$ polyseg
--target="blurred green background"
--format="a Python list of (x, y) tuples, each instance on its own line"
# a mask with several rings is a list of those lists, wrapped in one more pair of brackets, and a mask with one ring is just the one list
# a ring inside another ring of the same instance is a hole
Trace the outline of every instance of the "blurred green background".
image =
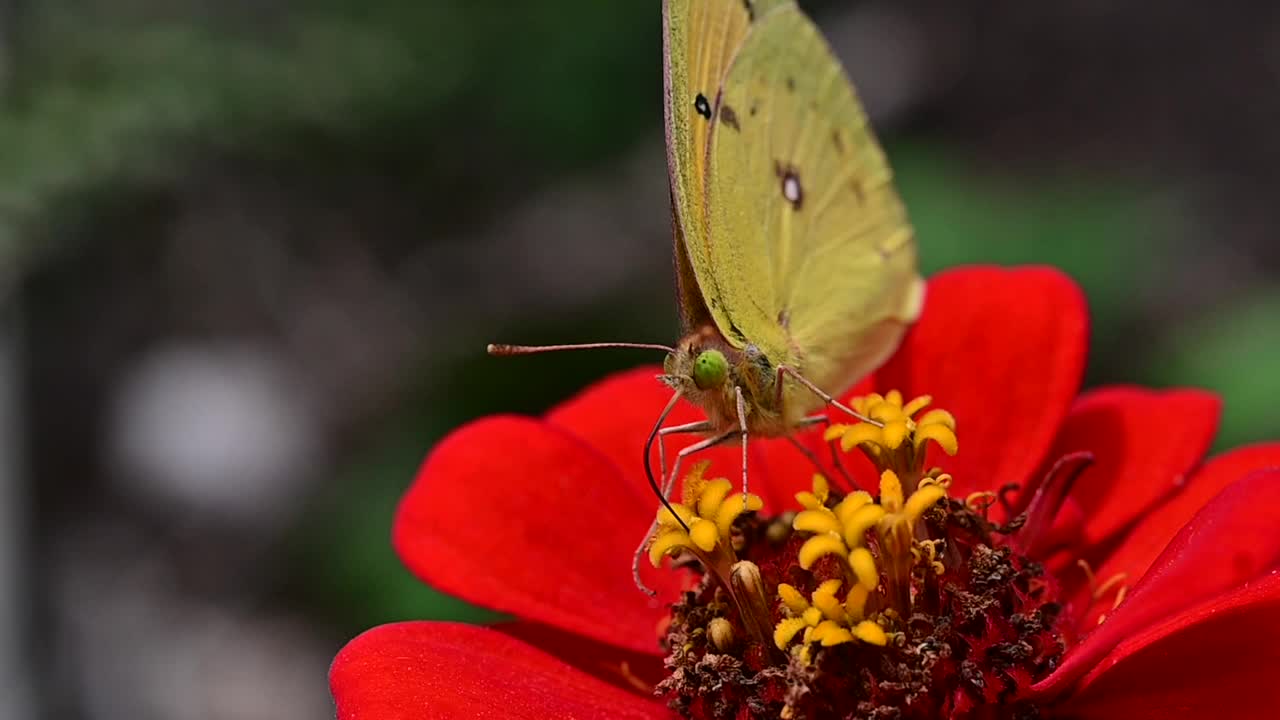
[[(536, 413), (606, 373), (655, 358), (624, 352), (490, 360), (484, 342), (670, 341), (676, 332), (661, 120), (659, 3), (556, 0), (532, 3), (315, 0), (271, 2), (0, 0), (0, 406), (0, 688), (0, 718), (310, 718), (331, 715), (324, 675), (331, 654), (360, 629), (395, 619), (489, 617), (423, 587), (401, 567), (387, 542), (392, 511), (425, 452), (447, 430), (497, 410)], [(1278, 218), (1280, 17), (1269, 3), (1015, 3), (1011, 2), (805, 2), (849, 68), (886, 146), (917, 228), (926, 272), (968, 262), (1054, 263), (1086, 287), (1095, 321), (1088, 381), (1209, 386), (1227, 399), (1219, 447), (1280, 436), (1280, 376), (1272, 371), (1280, 344), (1280, 248), (1272, 237)]]

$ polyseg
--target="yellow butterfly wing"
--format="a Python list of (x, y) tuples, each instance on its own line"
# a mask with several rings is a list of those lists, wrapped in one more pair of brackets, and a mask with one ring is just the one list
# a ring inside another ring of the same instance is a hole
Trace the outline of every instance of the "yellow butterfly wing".
[(882, 363), (896, 347), (907, 324), (917, 317), (923, 300), (923, 282), (917, 274), (914, 234), (892, 182), (892, 173), (841, 66), (812, 22), (789, 1), (756, 16), (724, 79), (709, 128), (705, 174), (706, 229), (700, 248), (685, 228), (690, 260), (709, 305), (720, 304), (724, 318), (714, 316), (720, 328), (733, 328), (759, 347), (773, 364), (789, 363), (821, 388), (836, 394)]
[[(712, 261), (704, 251), (706, 232), (705, 184), (708, 141), (715, 102), (731, 62), (741, 46), (752, 20), (777, 5), (780, 0), (664, 0), (664, 109), (674, 228), (677, 293), (685, 330), (708, 319), (704, 297), (717, 297), (714, 288), (698, 287), (711, 279), (694, 273), (694, 265), (703, 266)], [(724, 313), (713, 307), (710, 312), (724, 332)]]

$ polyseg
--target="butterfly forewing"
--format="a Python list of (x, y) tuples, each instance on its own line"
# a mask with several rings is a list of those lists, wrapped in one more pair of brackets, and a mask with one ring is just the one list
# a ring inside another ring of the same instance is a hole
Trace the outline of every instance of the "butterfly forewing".
[(664, 4), (665, 120), (670, 181), (676, 228), (675, 239), (678, 301), (686, 331), (704, 319), (707, 312), (704, 299), (711, 298), (717, 326), (723, 318), (716, 288), (703, 285), (710, 280), (693, 271), (709, 261), (705, 249), (706, 190), (704, 184), (708, 140), (715, 100), (731, 61), (742, 44), (754, 13), (745, 0), (667, 0)]
[(742, 330), (775, 362), (796, 365), (812, 381), (831, 392), (841, 391), (881, 363), (896, 346), (906, 325), (917, 314), (923, 288), (916, 271), (914, 238), (902, 204), (891, 182), (891, 171), (844, 72), (816, 28), (793, 4), (787, 3), (756, 18), (726, 74), (714, 113), (706, 168), (706, 263), (692, 255), (700, 284), (717, 288), (729, 324)]

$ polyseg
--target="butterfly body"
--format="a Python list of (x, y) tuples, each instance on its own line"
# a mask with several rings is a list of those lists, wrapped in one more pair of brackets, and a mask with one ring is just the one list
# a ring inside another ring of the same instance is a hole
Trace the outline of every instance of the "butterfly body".
[[(718, 435), (738, 429), (741, 425), (738, 415), (737, 388), (743, 393), (747, 428), (750, 435), (775, 436), (786, 435), (813, 406), (799, 402), (800, 396), (790, 393), (778, 393), (778, 368), (754, 345), (739, 348), (730, 343), (713, 324), (704, 324), (681, 339), (665, 360), (662, 380), (705, 411), (709, 425), (708, 433)], [(696, 365), (709, 352), (719, 353), (725, 360), (725, 373), (721, 382), (701, 385), (697, 382)], [(780, 381), (787, 385), (785, 378)]]

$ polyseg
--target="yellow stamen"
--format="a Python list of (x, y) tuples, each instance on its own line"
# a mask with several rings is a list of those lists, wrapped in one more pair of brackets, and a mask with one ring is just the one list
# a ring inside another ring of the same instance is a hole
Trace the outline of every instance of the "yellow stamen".
[(802, 491), (794, 496), (803, 508), (810, 510), (815, 510), (823, 508), (829, 496), (829, 485), (825, 477), (819, 474), (815, 474), (812, 479), (813, 491)]
[(913, 439), (914, 445), (918, 450), (927, 440), (933, 440), (950, 456), (956, 455), (958, 451), (958, 442), (955, 430), (941, 423), (917, 427)]
[(817, 533), (838, 533), (841, 529), (840, 522), (834, 513), (824, 508), (823, 510), (806, 510), (797, 514), (792, 524), (793, 530)]
[(860, 585), (869, 590), (873, 590), (879, 585), (879, 577), (874, 557), (868, 549), (860, 547), (853, 550), (849, 556), (849, 563)]
[(902, 394), (895, 390), (883, 396), (874, 393), (852, 399), (851, 407), (876, 422), (831, 425), (823, 435), (828, 441), (839, 438), (842, 449), (847, 452), (856, 447), (861, 448), (878, 466), (895, 468), (903, 478), (918, 470), (923, 458), (921, 450), (930, 439), (950, 455), (955, 455), (958, 450), (955, 417), (943, 409), (931, 409), (916, 420), (915, 415), (924, 411), (932, 402), (932, 396), (922, 395), (903, 405)]
[(780, 620), (775, 627), (773, 638), (776, 646), (781, 650), (785, 650), (794, 638), (799, 632), (807, 627), (807, 623), (803, 618), (796, 617)]
[(880, 488), (880, 505), (889, 513), (897, 513), (901, 511), (904, 500), (901, 482), (893, 470), (885, 469), (881, 475)]
[(821, 558), (829, 554), (843, 555), (848, 552), (843, 540), (837, 535), (829, 534), (821, 534), (810, 538), (802, 545), (798, 555), (798, 562), (803, 569), (808, 570)]
[[(915, 398), (907, 404), (903, 406), (903, 414), (908, 417), (912, 417), (932, 403), (932, 397), (928, 395), (922, 395)], [(947, 411), (939, 410), (935, 410), (920, 419), (918, 422), (922, 425), (928, 422), (928, 418), (935, 413), (944, 413)]]
[(856, 625), (853, 629), (853, 635), (859, 640), (865, 643), (882, 647), (887, 645), (888, 637), (884, 630), (876, 623), (864, 620)]
[(842, 602), (837, 595), (842, 584), (839, 578), (822, 582), (807, 601), (792, 585), (779, 584), (779, 593), (786, 616), (774, 625), (773, 642), (780, 650), (785, 650), (803, 630), (802, 644), (794, 651), (803, 663), (811, 663), (810, 647), (816, 644), (827, 647), (858, 641), (881, 646), (887, 644), (887, 635), (876, 623), (863, 619), (867, 590), (858, 586), (852, 589)]
[(800, 615), (808, 607), (808, 603), (800, 593), (793, 586), (783, 583), (778, 585), (778, 593), (781, 600), (786, 608), (796, 615)]
[(664, 557), (688, 548), (706, 562), (714, 555), (720, 562), (707, 564), (727, 569), (733, 562), (733, 550), (730, 543), (733, 523), (740, 514), (761, 509), (764, 503), (758, 495), (729, 494), (733, 484), (724, 478), (706, 479), (704, 475), (709, 463), (704, 461), (695, 466), (685, 478), (682, 503), (672, 503), (671, 511), (664, 507), (657, 512), (657, 525), (650, 540), (648, 549), (649, 559), (654, 566), (659, 565)]
[(906, 503), (903, 512), (907, 522), (913, 523), (921, 517), (927, 510), (935, 505), (940, 500), (946, 496), (946, 490), (935, 484), (923, 485), (912, 494)]

